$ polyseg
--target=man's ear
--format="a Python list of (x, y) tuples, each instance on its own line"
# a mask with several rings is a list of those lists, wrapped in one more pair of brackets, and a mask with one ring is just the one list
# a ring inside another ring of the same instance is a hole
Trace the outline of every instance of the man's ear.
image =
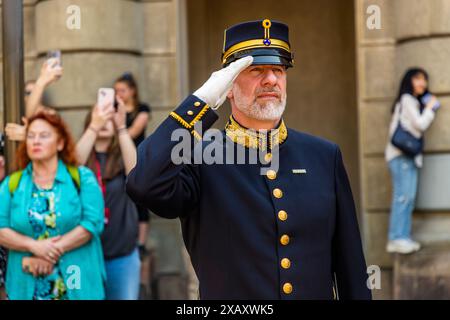
[(228, 93), (227, 96), (228, 99), (232, 99), (234, 97), (233, 92), (233, 86)]

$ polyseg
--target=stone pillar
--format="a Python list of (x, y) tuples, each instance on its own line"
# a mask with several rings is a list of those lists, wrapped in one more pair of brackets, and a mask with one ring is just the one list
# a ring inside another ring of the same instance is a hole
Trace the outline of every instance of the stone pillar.
[[(385, 252), (392, 189), (388, 167), (384, 160), (384, 149), (388, 140), (388, 129), (391, 116), (390, 111), (403, 75), (408, 67), (419, 66), (425, 68), (430, 74), (430, 88), (439, 98), (443, 106), (434, 123), (426, 135), (426, 148), (425, 165), (430, 154), (447, 154), (450, 149), (449, 117), (450, 65), (447, 58), (450, 45), (450, 24), (448, 17), (450, 10), (450, 2), (443, 0), (395, 0), (356, 0), (357, 46), (358, 94), (360, 133), (360, 162), (362, 177), (365, 246), (368, 263), (381, 266), (383, 276), (382, 291), (374, 290), (374, 297), (390, 298), (393, 292), (390, 279), (393, 279), (392, 269), (394, 265), (396, 278), (402, 278), (403, 265), (408, 276), (415, 274), (412, 270), (421, 266), (411, 258), (407, 266)], [(413, 214), (413, 237), (429, 247), (449, 241), (448, 230), (450, 215), (450, 208), (435, 210), (423, 206)], [(370, 5), (376, 5), (381, 11), (381, 30), (369, 30), (366, 23), (370, 15), (366, 11)], [(433, 192), (433, 188), (437, 186), (421, 184), (422, 198), (426, 198), (425, 192)], [(395, 297), (415, 297), (417, 292), (408, 287), (408, 293), (395, 295)], [(402, 281), (395, 281), (395, 292), (400, 292)]]
[[(355, 0), (355, 14), (357, 26), (357, 61), (358, 83), (358, 99), (360, 158), (362, 197), (363, 229), (366, 259), (368, 265), (378, 265), (382, 271), (382, 289), (373, 291), (374, 297), (391, 298), (392, 259), (384, 250), (386, 244), (390, 191), (390, 178), (384, 160), (384, 150), (387, 139), (387, 125), (389, 121), (389, 110), (395, 95), (396, 84), (394, 79), (395, 73), (395, 37), (392, 24), (394, 19), (392, 11), (392, 1), (386, 0), (373, 1), (369, 0)], [(377, 5), (381, 11), (382, 30), (369, 30), (365, 24), (369, 16), (366, 12), (369, 5)]]
[[(23, 6), (24, 14), (23, 12), (24, 26), (24, 64), (25, 82), (33, 77), (35, 66), (34, 68), (34, 64), (36, 59), (35, 39), (34, 28), (34, 21), (35, 5), (37, 2), (37, 0), (23, 0)], [(0, 126), (2, 132), (5, 124), (3, 117), (3, 84), (2, 69), (0, 66), (0, 86), (2, 90), (0, 90)], [(1, 40), (0, 43), (0, 59), (2, 59), (3, 50)], [(0, 34), (4, 33), (1, 29), (1, 22), (0, 24)], [(0, 11), (1, 9), (1, 0), (0, 2)], [(0, 17), (1, 20), (1, 14)]]
[[(82, 134), (85, 115), (91, 108), (96, 101), (98, 87), (111, 87), (114, 79), (126, 71), (130, 71), (134, 73), (146, 92), (141, 69), (139, 65), (142, 48), (142, 24), (143, 17), (140, 3), (134, 1), (112, 0), (107, 2), (100, 0), (85, 1), (81, 0), (52, 0), (37, 3), (35, 19), (36, 33), (36, 49), (38, 57), (38, 62), (36, 66), (36, 75), (44, 60), (47, 51), (58, 49), (62, 51), (62, 61), (65, 75), (48, 89), (48, 104), (58, 108), (64, 118), (70, 123), (75, 136), (78, 137)], [(78, 6), (80, 10), (81, 25), (79, 29), (71, 29), (66, 26), (69, 15), (66, 10), (72, 5)]]

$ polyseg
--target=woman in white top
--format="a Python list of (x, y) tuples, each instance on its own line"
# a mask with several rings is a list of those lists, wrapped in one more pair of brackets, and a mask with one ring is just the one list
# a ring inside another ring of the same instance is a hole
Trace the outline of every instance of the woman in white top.
[(389, 252), (394, 252), (406, 254), (420, 250), (420, 244), (411, 239), (411, 221), (416, 197), (418, 178), (418, 170), (422, 167), (423, 157), (421, 153), (413, 157), (406, 154), (392, 144), (391, 139), (399, 123), (407, 131), (417, 138), (422, 138), (425, 131), (429, 128), (435, 117), (439, 104), (435, 96), (431, 96), (428, 91), (428, 75), (423, 69), (415, 68), (407, 71), (402, 80), (398, 96), (394, 103), (392, 111), (392, 117), (389, 134), (389, 141), (386, 148), (385, 157), (388, 163), (392, 178), (393, 188), (392, 204), (391, 208), (389, 232), (389, 239), (386, 250)]

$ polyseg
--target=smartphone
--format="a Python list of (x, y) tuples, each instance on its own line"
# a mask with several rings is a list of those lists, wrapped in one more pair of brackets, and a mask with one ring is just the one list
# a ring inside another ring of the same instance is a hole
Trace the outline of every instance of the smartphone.
[[(52, 50), (47, 52), (47, 59), (48, 67), (49, 69), (57, 67), (61, 67), (62, 65), (61, 55), (61, 51), (59, 50)], [(55, 60), (58, 62), (54, 65), (53, 66), (53, 61)]]
[[(421, 98), (422, 102), (424, 105), (428, 104), (428, 103), (431, 99), (432, 98), (432, 94), (431, 93), (427, 93)], [(434, 105), (433, 108), (435, 111), (441, 107), (440, 102), (437, 100)]]
[(104, 109), (106, 108), (108, 104), (115, 105), (115, 90), (112, 88), (101, 88), (98, 90), (97, 103), (97, 104), (100, 109)]

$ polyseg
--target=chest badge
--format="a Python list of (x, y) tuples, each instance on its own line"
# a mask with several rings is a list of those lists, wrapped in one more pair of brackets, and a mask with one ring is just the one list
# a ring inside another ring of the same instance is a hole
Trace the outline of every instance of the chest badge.
[(306, 174), (307, 172), (307, 170), (305, 169), (292, 169), (292, 173), (295, 174)]

